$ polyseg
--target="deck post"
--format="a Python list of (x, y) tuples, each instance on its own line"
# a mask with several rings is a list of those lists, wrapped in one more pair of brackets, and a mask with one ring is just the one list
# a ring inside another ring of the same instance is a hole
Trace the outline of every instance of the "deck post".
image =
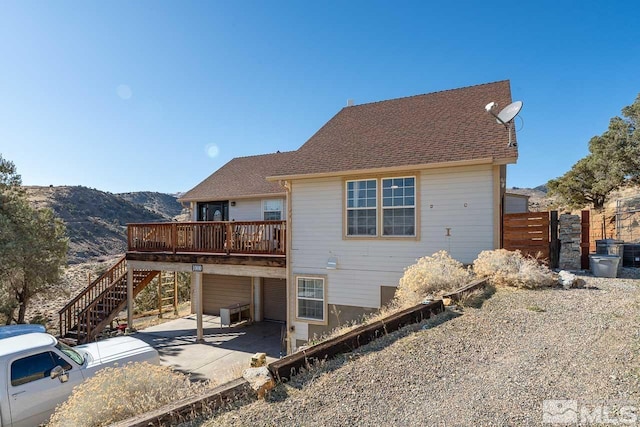
[(195, 289), (196, 309), (197, 328), (196, 341), (200, 343), (204, 341), (203, 336), (203, 283), (202, 285), (203, 277), (203, 272), (192, 272), (192, 283)]
[(133, 326), (133, 304), (134, 300), (133, 295), (133, 268), (127, 265), (127, 332), (132, 332), (136, 330)]
[(252, 282), (253, 298), (252, 303), (253, 311), (251, 316), (253, 321), (258, 322), (262, 321), (262, 315), (263, 317), (262, 308), (262, 277), (252, 277)]

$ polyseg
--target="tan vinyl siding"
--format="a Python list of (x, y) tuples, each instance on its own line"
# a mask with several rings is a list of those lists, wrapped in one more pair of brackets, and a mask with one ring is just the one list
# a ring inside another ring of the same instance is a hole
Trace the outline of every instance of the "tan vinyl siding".
[(234, 206), (229, 205), (229, 219), (237, 221), (263, 221), (263, 200), (280, 199), (283, 205), (282, 220), (286, 220), (286, 202), (284, 197), (275, 197), (273, 198), (247, 199), (230, 200), (235, 201), (236, 205)]
[(251, 277), (232, 276), (203, 274), (203, 310), (204, 314), (215, 315), (219, 315), (221, 308), (236, 303), (243, 303), (251, 301)]
[(241, 199), (235, 200), (236, 206), (229, 206), (229, 219), (237, 221), (254, 221), (262, 219), (261, 212), (261, 199)]
[[(291, 251), (291, 268), (294, 275), (323, 274), (328, 276), (328, 303), (361, 307), (380, 307), (380, 286), (396, 286), (406, 267), (414, 263), (417, 258), (445, 249), (455, 258), (465, 263), (471, 263), (480, 251), (493, 248), (493, 177), (491, 165), (473, 166), (419, 171), (420, 204), (417, 208), (420, 228), (419, 239), (413, 241), (378, 238), (370, 239), (343, 239), (343, 204), (341, 199), (343, 182), (342, 178), (327, 178), (294, 181), (292, 194), (293, 218), (293, 239)], [(337, 257), (337, 270), (326, 270), (328, 257)], [(446, 228), (450, 228), (450, 237), (446, 237)]]
[(282, 279), (263, 278), (263, 318), (267, 320), (271, 320), (286, 321), (286, 281)]

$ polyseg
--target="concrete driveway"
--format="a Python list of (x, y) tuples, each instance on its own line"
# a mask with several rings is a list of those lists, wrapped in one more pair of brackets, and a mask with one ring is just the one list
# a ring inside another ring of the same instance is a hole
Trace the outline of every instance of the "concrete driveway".
[(241, 325), (221, 328), (220, 317), (205, 315), (203, 319), (204, 335), (204, 343), (196, 343), (196, 315), (189, 316), (153, 326), (137, 332), (134, 336), (148, 343), (158, 350), (162, 365), (170, 366), (182, 372), (191, 374), (192, 379), (209, 379), (226, 380), (233, 373), (241, 374), (241, 370), (250, 366), (250, 359), (255, 353), (262, 352), (267, 353), (267, 363), (280, 358), (280, 341), (282, 324), (273, 322), (258, 322), (248, 325)]

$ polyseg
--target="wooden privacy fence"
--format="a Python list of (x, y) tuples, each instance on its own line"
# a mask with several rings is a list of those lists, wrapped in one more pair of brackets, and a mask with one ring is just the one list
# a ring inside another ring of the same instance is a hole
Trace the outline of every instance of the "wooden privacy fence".
[[(547, 261), (550, 268), (558, 268), (560, 264), (561, 241), (558, 237), (560, 225), (557, 211), (546, 211), (542, 212), (535, 212), (504, 214), (503, 221), (503, 248), (509, 250), (518, 250), (525, 254)], [(580, 224), (579, 249), (581, 254), (580, 263), (580, 268), (585, 269), (589, 268), (589, 251), (591, 238), (590, 233), (590, 218), (589, 211), (582, 211)], [(570, 253), (572, 244), (570, 235), (575, 232), (570, 225), (565, 225), (564, 236), (566, 248)]]
[(503, 248), (509, 250), (518, 250), (524, 254), (543, 259), (548, 260), (551, 267), (554, 267), (557, 262), (557, 244), (551, 245), (552, 241), (557, 242), (557, 211), (550, 212), (546, 211), (544, 212), (534, 212), (505, 214), (503, 220)]

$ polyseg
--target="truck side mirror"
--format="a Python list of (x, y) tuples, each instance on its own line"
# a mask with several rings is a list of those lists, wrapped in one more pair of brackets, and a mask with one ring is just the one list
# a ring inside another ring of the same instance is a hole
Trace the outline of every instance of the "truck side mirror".
[(56, 366), (51, 370), (50, 377), (52, 379), (58, 378), (62, 384), (68, 381), (68, 375), (60, 365)]

